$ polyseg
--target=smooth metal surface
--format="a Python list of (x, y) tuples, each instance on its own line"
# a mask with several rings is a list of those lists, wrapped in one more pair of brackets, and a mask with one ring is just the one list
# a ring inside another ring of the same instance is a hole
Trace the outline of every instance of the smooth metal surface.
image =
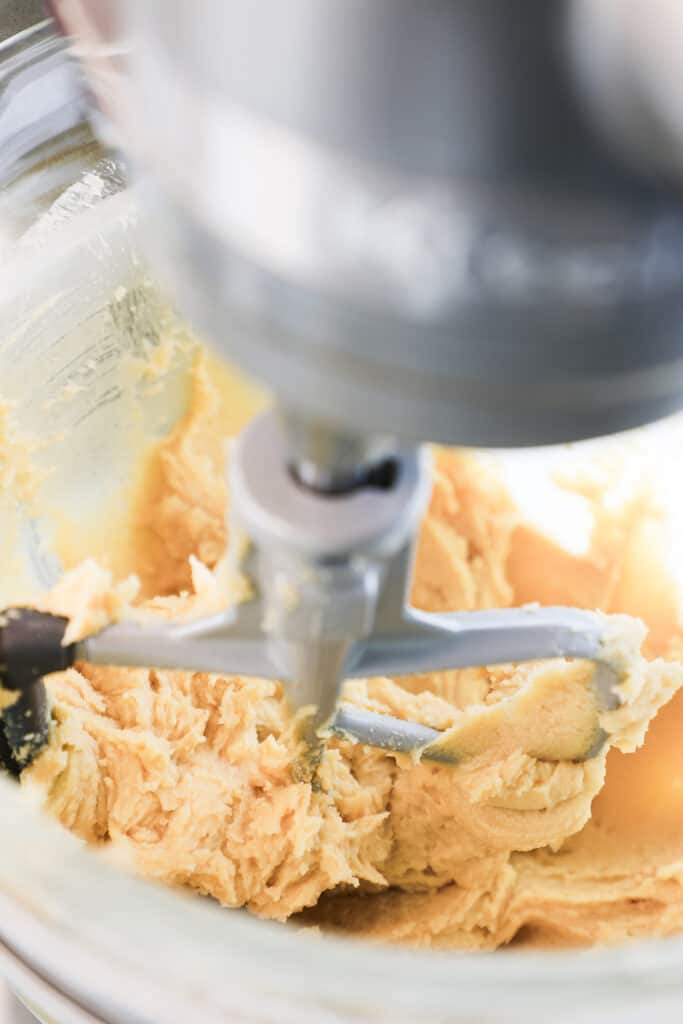
[[(276, 0), (203, 0), (201, 15), (177, 0), (122, 3), (127, 97), (116, 127), (147, 183), (144, 200), (154, 226), (149, 245), (179, 301), (214, 342), (270, 386), (286, 408), (346, 431), (494, 446), (548, 443), (612, 432), (673, 412), (683, 402), (683, 209), (679, 192), (641, 166), (629, 166), (597, 128), (578, 48), (590, 34), (590, 13), (582, 36), (573, 30), (573, 5), (565, 0), (527, 0), (523, 16), (505, 0), (376, 0), (294, 0), (285, 7)], [(165, 113), (170, 103), (178, 113), (172, 130)]]
[[(598, 614), (560, 607), (556, 608), (527, 608), (438, 614), (406, 609), (403, 621), (396, 621), (395, 631), (358, 640), (344, 668), (347, 678), (432, 672), (455, 668), (564, 657), (603, 661), (602, 642), (605, 622)], [(239, 615), (225, 618), (223, 629), (214, 621), (202, 634), (203, 620), (197, 620), (195, 629), (188, 635), (177, 625), (145, 625), (129, 622), (115, 624), (76, 645), (78, 660), (101, 664), (180, 669), (281, 678), (288, 671), (285, 664), (276, 664), (267, 652), (264, 636), (256, 638), (241, 636)]]
[(333, 734), (383, 749), (403, 753), (417, 752), (440, 739), (442, 735), (440, 731), (412, 722), (407, 722), (388, 715), (382, 715), (360, 710), (350, 707), (342, 707), (337, 712), (330, 726), (330, 730)]
[(243, 638), (237, 633), (232, 636), (229, 626), (224, 639), (210, 634), (206, 637), (195, 634), (187, 638), (173, 626), (161, 627), (125, 622), (109, 627), (98, 634), (77, 644), (77, 659), (95, 664), (152, 667), (162, 669), (180, 669), (271, 678), (278, 678), (280, 673), (269, 657), (263, 638)]
[(354, 432), (344, 432), (325, 421), (313, 420), (290, 410), (285, 410), (281, 412), (286, 441), (286, 456), (289, 461), (289, 468), (299, 483), (313, 491), (331, 493), (348, 491), (360, 485), (370, 469), (379, 463), (383, 455), (392, 454), (397, 444), (390, 439)]

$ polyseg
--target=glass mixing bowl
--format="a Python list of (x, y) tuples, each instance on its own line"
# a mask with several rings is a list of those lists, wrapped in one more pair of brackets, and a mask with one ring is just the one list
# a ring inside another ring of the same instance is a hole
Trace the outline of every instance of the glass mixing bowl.
[[(7, 778), (0, 785), (0, 967), (15, 990), (45, 1020), (149, 1023), (163, 1021), (295, 1024), (497, 1022), (675, 1020), (683, 1007), (683, 938), (630, 944), (609, 950), (486, 954), (432, 953), (363, 945), (257, 921), (243, 913), (223, 910), (210, 901), (163, 889), (126, 875), (105, 854), (95, 854), (43, 816)], [(164, 434), (182, 411), (186, 395), (188, 357), (180, 353), (156, 394), (129, 377), (126, 358), (157, 344), (166, 309), (150, 284), (137, 244), (141, 225), (133, 194), (124, 188), (117, 164), (98, 147), (87, 128), (77, 89), (77, 75), (48, 26), (39, 26), (0, 49), (0, 247), (0, 393), (13, 401), (12, 425), (18, 436), (50, 440), (32, 456), (54, 470), (44, 481), (50, 504), (77, 523), (95, 518), (118, 501), (144, 441)], [(1, 604), (53, 579), (60, 569), (51, 550), (50, 517), (37, 514), (16, 490), (0, 496)]]

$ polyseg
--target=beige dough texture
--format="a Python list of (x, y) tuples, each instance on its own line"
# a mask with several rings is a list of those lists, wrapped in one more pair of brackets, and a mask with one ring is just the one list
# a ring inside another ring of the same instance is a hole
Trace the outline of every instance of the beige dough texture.
[[(602, 712), (594, 700), (591, 664), (560, 660), (348, 683), (344, 700), (446, 730), (445, 742), (459, 755), (454, 767), (413, 759), (334, 739), (329, 742), (315, 787), (294, 771), (301, 748), (281, 684), (229, 675), (96, 667), (85, 663), (47, 679), (53, 722), (49, 746), (22, 776), (23, 784), (38, 792), (50, 813), (89, 844), (111, 846), (142, 875), (210, 895), (227, 907), (246, 907), (259, 916), (336, 930), (355, 936), (422, 946), (491, 950), (508, 943), (562, 945), (611, 942), (635, 935), (664, 935), (683, 928), (683, 750), (679, 737), (683, 728), (683, 641), (677, 589), (667, 570), (667, 553), (660, 513), (643, 485), (624, 493), (618, 469), (594, 467), (563, 485), (582, 495), (594, 514), (591, 542), (583, 555), (571, 554), (523, 518), (494, 466), (471, 454), (446, 449), (435, 452), (436, 473), (431, 503), (420, 530), (412, 600), (418, 607), (435, 611), (507, 607), (535, 601), (603, 610), (622, 659), (618, 709)], [(216, 376), (199, 366), (192, 405), (174, 432), (152, 454), (136, 507), (137, 552), (130, 566), (136, 577), (118, 583), (93, 559), (70, 571), (40, 605), (70, 617), (70, 639), (126, 614), (175, 619), (218, 609), (226, 599), (216, 568), (226, 548), (223, 448), (232, 397), (215, 386)], [(609, 738), (599, 755), (581, 761), (601, 727)], [(239, 406), (246, 419), (253, 402)]]

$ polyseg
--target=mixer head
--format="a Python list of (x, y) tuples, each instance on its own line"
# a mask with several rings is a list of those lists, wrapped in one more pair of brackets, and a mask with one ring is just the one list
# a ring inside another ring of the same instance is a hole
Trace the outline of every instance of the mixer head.
[(503, 447), (577, 440), (636, 426), (680, 407), (683, 381), (678, 326), (683, 308), (683, 216), (679, 193), (666, 182), (680, 173), (673, 129), (654, 104), (635, 44), (641, 21), (653, 22), (652, 4), (529, 0), (521, 16), (506, 0), (291, 0), (148, 1), (58, 0), (54, 4), (74, 30), (108, 135), (126, 150), (149, 222), (149, 250), (180, 306), (216, 347), (270, 387), (284, 409), (304, 425), (346, 435)]

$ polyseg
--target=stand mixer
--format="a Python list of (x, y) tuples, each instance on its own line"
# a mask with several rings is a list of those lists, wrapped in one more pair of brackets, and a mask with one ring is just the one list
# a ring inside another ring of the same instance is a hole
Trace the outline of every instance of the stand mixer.
[(77, 661), (234, 672), (283, 680), (293, 709), (309, 709), (304, 728), (314, 766), (328, 731), (391, 750), (448, 761), (433, 728), (338, 705), (343, 679), (565, 656), (596, 661), (595, 684), (602, 707), (613, 705), (618, 666), (610, 657), (609, 625), (603, 616), (570, 608), (427, 614), (407, 606), (414, 535), (430, 491), (429, 457), (420, 442), (509, 447), (566, 442), (634, 427), (683, 407), (683, 205), (676, 187), (680, 159), (672, 93), (660, 90), (662, 77), (674, 88), (640, 30), (644, 4), (527, 0), (523, 10), (502, 0), (257, 0), (145, 1), (54, 0), (54, 14), (75, 42), (93, 100), (93, 118), (106, 139), (125, 151), (150, 220), (149, 255), (181, 308), (217, 348), (267, 385), (276, 398), (275, 410), (257, 418), (234, 444), (229, 461), (231, 543), (256, 596), (215, 618), (159, 627), (123, 621), (72, 647), (62, 647), (65, 621), (21, 608), (6, 611), (0, 641), (5, 687), (22, 695), (3, 715), (5, 764), (19, 772), (46, 743), (48, 722), (41, 676)]

